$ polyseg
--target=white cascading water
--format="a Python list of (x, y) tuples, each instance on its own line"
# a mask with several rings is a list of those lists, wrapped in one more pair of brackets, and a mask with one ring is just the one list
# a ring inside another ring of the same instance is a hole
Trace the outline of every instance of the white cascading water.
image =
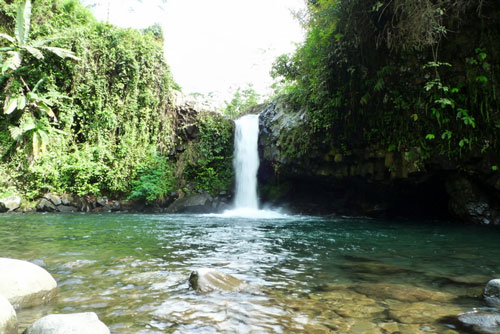
[(257, 183), (257, 174), (259, 166), (258, 145), (259, 123), (259, 119), (258, 115), (247, 115), (235, 121), (236, 125), (235, 138), (235, 147), (233, 164), (236, 176), (236, 184), (234, 205), (236, 210), (245, 209), (254, 210), (258, 210)]
[(226, 211), (221, 215), (216, 216), (229, 217), (237, 217), (257, 219), (268, 219), (281, 218), (286, 216), (274, 211), (264, 210), (259, 210), (259, 203), (257, 193), (257, 174), (259, 166), (258, 146), (259, 124), (259, 115), (246, 115), (235, 121), (236, 125), (235, 138), (234, 146), (235, 146), (233, 163), (236, 176), (236, 184), (234, 205), (234, 209)]

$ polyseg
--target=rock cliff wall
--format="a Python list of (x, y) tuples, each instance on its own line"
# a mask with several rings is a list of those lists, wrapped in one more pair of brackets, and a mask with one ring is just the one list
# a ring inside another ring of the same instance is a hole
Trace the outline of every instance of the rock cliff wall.
[(301, 143), (301, 134), (309, 129), (307, 113), (283, 99), (277, 99), (261, 107), (260, 122), (259, 152), (261, 160), (259, 176), (261, 198), (265, 202), (286, 207), (291, 211), (312, 214), (338, 214), (380, 217), (431, 218), (445, 219), (456, 218), (470, 223), (500, 225), (500, 174), (490, 169), (495, 157), (464, 156), (461, 162), (448, 160), (442, 157), (430, 157), (416, 148), (402, 151), (389, 150), (378, 145), (351, 150), (346, 150), (331, 143), (322, 143), (320, 139), (314, 144)]

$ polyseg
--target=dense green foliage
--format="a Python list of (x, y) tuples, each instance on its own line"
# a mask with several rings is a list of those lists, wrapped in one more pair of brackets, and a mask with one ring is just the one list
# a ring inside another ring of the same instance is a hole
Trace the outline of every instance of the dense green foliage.
[[(164, 199), (167, 194), (181, 186), (182, 181), (175, 172), (175, 156), (170, 156), (176, 141), (175, 117), (170, 95), (176, 87), (164, 57), (162, 31), (157, 25), (142, 31), (120, 28), (96, 21), (89, 11), (76, 0), (39, 0), (34, 3), (29, 36), (30, 40), (41, 40), (58, 49), (48, 51), (70, 50), (73, 59), (62, 59), (56, 51), (38, 58), (32, 49), (23, 50), (22, 66), (7, 68), (0, 78), (0, 102), (4, 112), (0, 112), (0, 172), (2, 193), (19, 192), (33, 199), (47, 192), (68, 193), (79, 195), (104, 195), (116, 198), (129, 198), (151, 202)], [(16, 9), (23, 1), (0, 2), (0, 33), (13, 36), (16, 29)], [(27, 97), (36, 93), (36, 98), (16, 110), (6, 112), (10, 96)], [(6, 48), (11, 42), (4, 37), (0, 42), (0, 60), (4, 65), (10, 56)], [(214, 175), (204, 176), (198, 171), (190, 173), (198, 183), (208, 183)], [(205, 151), (203, 166), (212, 167), (214, 157)], [(218, 189), (223, 185), (212, 185)]]
[(283, 55), (276, 60), (273, 71), (274, 76), (283, 80), (288, 86), (287, 91), (291, 100), (307, 109), (309, 120), (298, 139), (283, 138), (283, 144), (292, 143), (295, 154), (305, 153), (311, 145), (345, 150), (377, 145), (389, 150), (413, 150), (423, 157), (438, 156), (458, 159), (463, 156), (496, 154), (500, 148), (500, 108), (498, 83), (500, 70), (500, 4), (495, 0), (423, 1), (401, 0), (390, 1), (338, 0), (311, 0), (303, 18), (307, 33), (306, 40), (293, 55)]
[(234, 175), (232, 164), (232, 160), (234, 136), (233, 123), (221, 116), (205, 114), (200, 114), (197, 122), (200, 132), (200, 139), (190, 142), (185, 152), (181, 155), (178, 165), (178, 171), (184, 184), (190, 186), (184, 190), (188, 192), (194, 189), (203, 190), (212, 194), (216, 194), (220, 191), (230, 189), (233, 183)]

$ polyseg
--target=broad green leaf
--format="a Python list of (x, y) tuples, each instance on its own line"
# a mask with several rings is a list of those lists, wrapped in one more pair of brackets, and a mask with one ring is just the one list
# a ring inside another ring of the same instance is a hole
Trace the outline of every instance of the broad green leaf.
[(17, 70), (20, 66), (22, 61), (22, 56), (20, 52), (8, 52), (9, 57), (6, 59), (2, 66), (2, 74), (6, 74), (4, 73), (9, 69), (13, 70), (13, 71)]
[(49, 138), (47, 132), (44, 131), (40, 129), (37, 132), (41, 139), (42, 149), (44, 150), (47, 145), (49, 142)]
[(38, 95), (33, 91), (34, 92), (29, 92), (27, 95), (28, 99), (31, 100), (38, 101), (40, 99)]
[(51, 42), (57, 40), (61, 39), (63, 37), (56, 35), (53, 36), (40, 38), (33, 41), (30, 41), (30, 45), (34, 47), (39, 48), (46, 45)]
[(26, 97), (21, 95), (17, 99), (17, 109), (22, 110), (25, 108), (26, 104)]
[(30, 46), (23, 46), (24, 49), (28, 51), (31, 55), (40, 60), (44, 58), (44, 57), (41, 51), (38, 49), (34, 47)]
[(30, 29), (31, 11), (31, 0), (25, 0), (18, 8), (16, 19), (16, 25), (15, 29), (16, 37), (19, 43), (19, 44), (23, 45), (27, 42)]
[(36, 126), (34, 120), (30, 117), (31, 118), (27, 118), (23, 124), (20, 127), (23, 133), (24, 134), (36, 128)]
[(50, 117), (56, 120), (57, 121), (56, 117), (53, 111), (52, 110), (45, 102), (41, 101), (37, 101), (37, 104), (39, 109), (44, 112)]
[(17, 97), (9, 97), (9, 99), (6, 99), (4, 106), (4, 113), (8, 115), (10, 114), (15, 110), (16, 110), (18, 102)]
[(80, 60), (80, 58), (75, 55), (72, 51), (65, 49), (56, 47), (42, 46), (41, 48), (49, 51), (53, 53), (62, 58), (70, 58), (76, 60)]
[(40, 140), (39, 136), (37, 132), (33, 133), (32, 146), (33, 155), (35, 159), (37, 158), (40, 152)]
[(12, 43), (15, 43), (16, 39), (15, 41), (15, 38), (9, 35), (2, 33), (0, 33), (0, 37), (5, 39)]
[(20, 127), (18, 127), (10, 126), (9, 129), (11, 136), (16, 142), (20, 142), (22, 139), (23, 133)]

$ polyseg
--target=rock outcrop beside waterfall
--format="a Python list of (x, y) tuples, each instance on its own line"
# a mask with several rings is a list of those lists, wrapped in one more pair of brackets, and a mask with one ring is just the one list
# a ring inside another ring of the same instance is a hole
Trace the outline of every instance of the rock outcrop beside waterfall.
[(457, 218), (470, 223), (500, 225), (500, 174), (491, 170), (491, 161), (472, 156), (462, 158), (469, 164), (471, 172), (466, 173), (457, 167), (457, 163), (442, 157), (428, 157), (418, 148), (402, 151), (377, 145), (348, 150), (331, 143), (324, 143), (319, 139), (313, 144), (301, 142), (303, 133), (314, 127), (309, 122), (306, 111), (280, 98), (261, 106), (260, 123), (259, 152), (261, 161), (259, 177), (262, 200), (276, 205), (287, 206), (292, 211), (304, 213), (362, 215), (378, 217), (408, 217)]

